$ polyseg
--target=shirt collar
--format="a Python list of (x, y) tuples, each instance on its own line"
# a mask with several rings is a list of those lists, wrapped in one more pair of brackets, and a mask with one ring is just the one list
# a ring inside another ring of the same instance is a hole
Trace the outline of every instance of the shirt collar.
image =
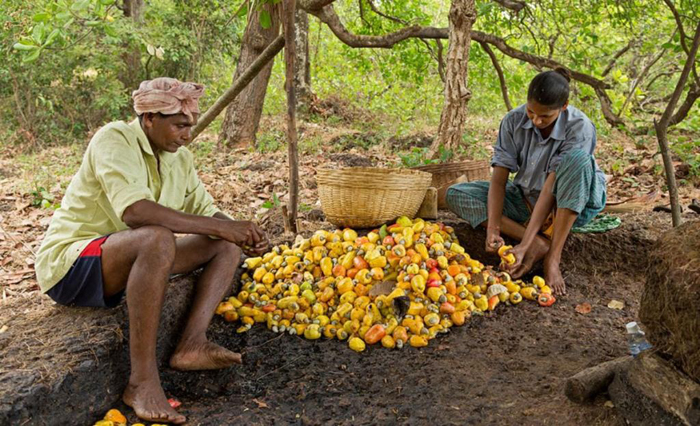
[[(129, 124), (136, 133), (138, 142), (143, 152), (155, 157), (153, 150), (150, 143), (141, 126), (139, 119), (137, 118)], [(175, 154), (173, 153), (163, 151), (159, 153), (158, 158), (162, 167), (163, 167), (163, 172), (167, 172), (170, 168), (171, 164), (174, 160)]]
[(147, 137), (144, 132), (141, 126), (140, 120), (137, 118), (129, 124), (136, 133), (138, 142), (142, 150), (146, 153), (152, 156), (155, 156)]
[[(560, 140), (566, 140), (566, 127), (568, 120), (568, 115), (567, 110), (563, 110), (559, 115), (555, 123), (555, 125), (549, 137), (553, 139)], [(533, 121), (526, 117), (525, 121), (520, 127), (523, 129), (530, 129), (534, 128)]]

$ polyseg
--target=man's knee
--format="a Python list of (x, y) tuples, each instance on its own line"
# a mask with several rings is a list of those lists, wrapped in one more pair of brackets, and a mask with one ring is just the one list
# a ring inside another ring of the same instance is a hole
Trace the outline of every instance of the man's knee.
[(212, 243), (215, 249), (217, 255), (221, 255), (230, 260), (233, 265), (237, 265), (239, 262), (242, 255), (242, 250), (235, 244), (225, 240), (222, 239), (218, 240), (212, 240)]
[(579, 169), (593, 167), (592, 155), (583, 150), (579, 149), (576, 149), (569, 152), (563, 157), (558, 169), (558, 173), (559, 172), (570, 169), (578, 170)]
[(136, 236), (135, 241), (141, 253), (151, 256), (156, 256), (170, 262), (174, 261), (176, 252), (176, 239), (174, 233), (170, 230), (161, 226), (145, 226), (134, 230)]

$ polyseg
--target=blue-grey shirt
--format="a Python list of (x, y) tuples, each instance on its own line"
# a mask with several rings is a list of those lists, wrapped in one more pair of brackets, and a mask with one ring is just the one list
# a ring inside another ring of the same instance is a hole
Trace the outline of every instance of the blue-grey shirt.
[[(596, 129), (588, 117), (577, 108), (570, 106), (560, 114), (549, 137), (545, 139), (527, 116), (526, 105), (521, 105), (507, 114), (502, 120), (492, 159), (492, 166), (504, 167), (516, 174), (513, 183), (520, 187), (528, 201), (534, 206), (548, 174), (555, 171), (564, 156), (573, 149), (580, 149), (593, 155), (596, 145)], [(596, 177), (601, 180), (605, 189), (605, 176), (596, 163)]]

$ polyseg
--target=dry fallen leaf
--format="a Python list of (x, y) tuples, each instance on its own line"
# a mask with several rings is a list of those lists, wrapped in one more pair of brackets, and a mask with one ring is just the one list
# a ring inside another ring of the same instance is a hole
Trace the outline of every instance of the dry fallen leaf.
[(624, 308), (625, 305), (624, 302), (622, 302), (614, 299), (612, 300), (611, 300), (607, 306), (612, 309), (620, 310)]
[(614, 408), (615, 406), (613, 402), (609, 400), (604, 403), (604, 406), (610, 408)]
[(253, 403), (254, 401), (258, 406), (258, 408), (268, 408), (268, 405), (263, 401), (261, 401), (257, 399), (253, 399)]
[(591, 312), (592, 308), (591, 304), (586, 302), (575, 306), (575, 311), (581, 314), (587, 314)]

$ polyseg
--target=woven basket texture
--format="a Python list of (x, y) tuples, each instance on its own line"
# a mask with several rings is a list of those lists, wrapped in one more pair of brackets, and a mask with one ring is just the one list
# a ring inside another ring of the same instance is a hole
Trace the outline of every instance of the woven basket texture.
[(414, 167), (413, 169), (427, 172), (432, 174), (432, 179), (431, 186), (438, 188), (438, 208), (443, 209), (447, 209), (446, 198), (446, 192), (450, 185), (462, 182), (467, 182), (490, 179), (490, 161), (467, 161)]
[(412, 218), (417, 212), (424, 198), (432, 178), (431, 174), (416, 170), (354, 167), (341, 169), (318, 169), (316, 176), (321, 207), (328, 221), (339, 227), (365, 228), (381, 225), (404, 215)]

